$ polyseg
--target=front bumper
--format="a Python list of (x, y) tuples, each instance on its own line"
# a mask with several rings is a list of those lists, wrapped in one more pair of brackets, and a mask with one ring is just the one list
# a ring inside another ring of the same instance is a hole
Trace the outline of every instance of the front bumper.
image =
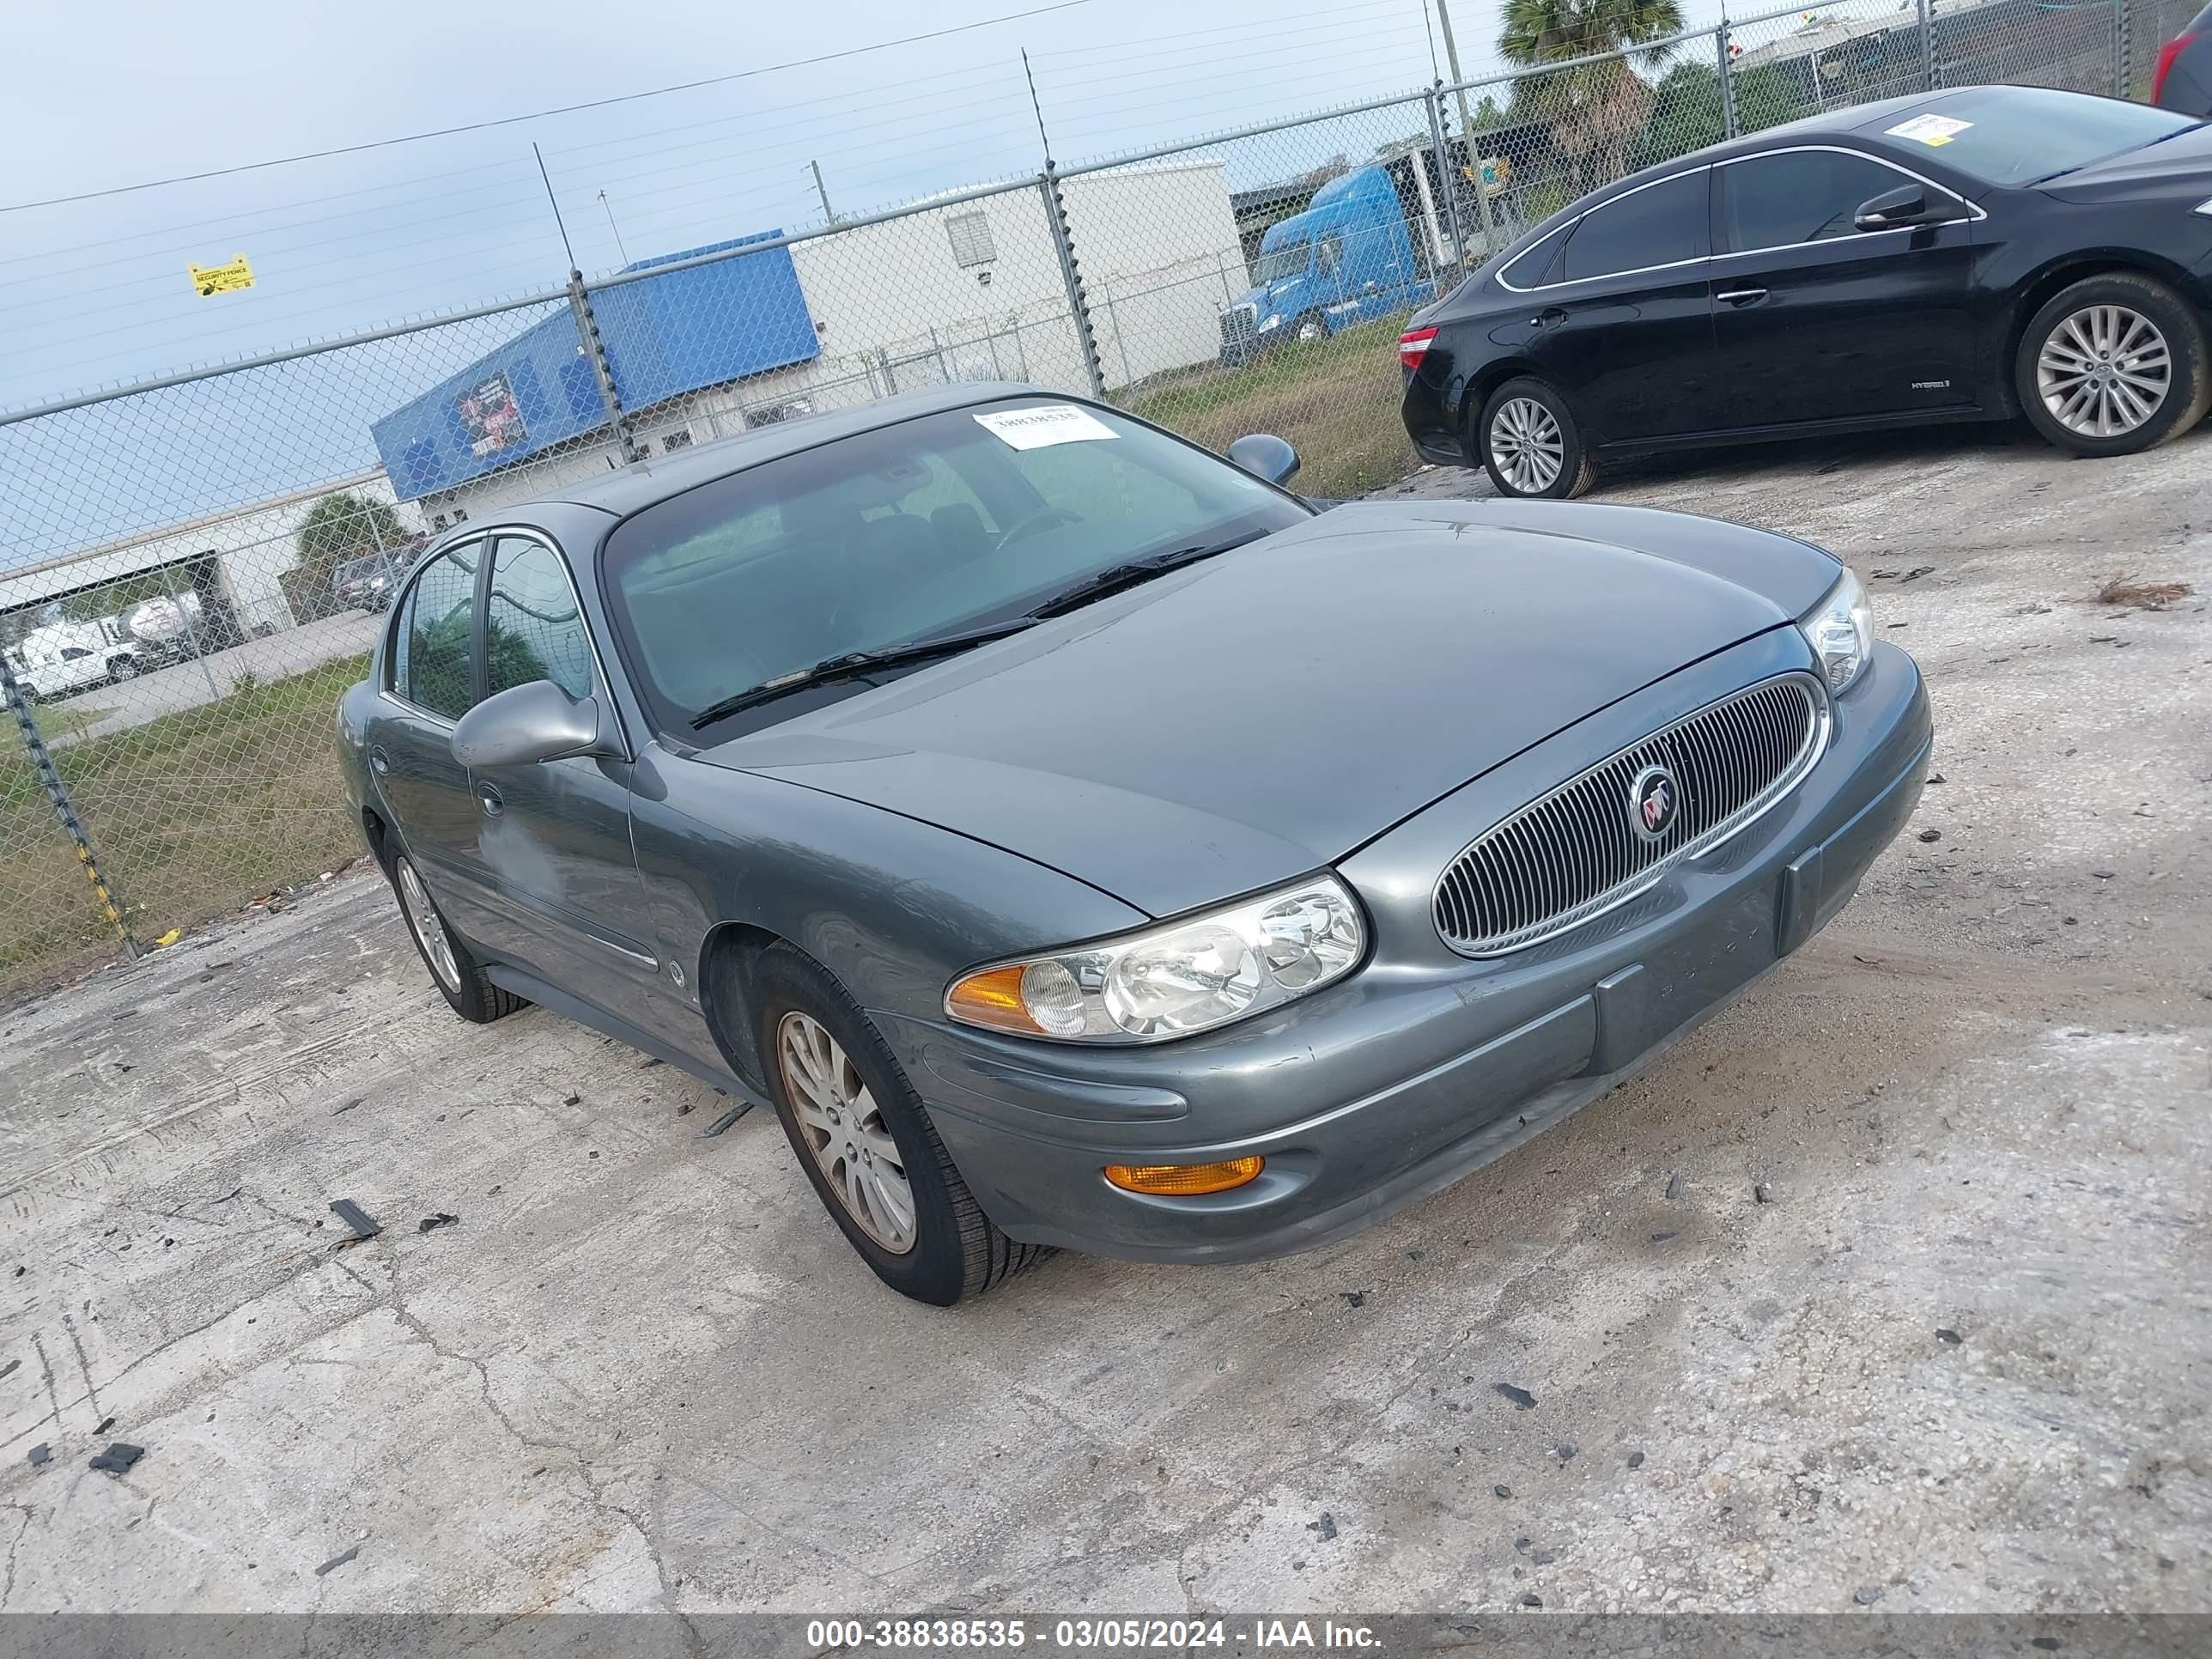
[[(1686, 712), (1765, 675), (1806, 666), (1802, 638), (1784, 629), (1737, 647), (1514, 759), (1338, 865), (1368, 906), (1376, 936), (1369, 963), (1340, 984), (1275, 1013), (1197, 1038), (1143, 1048), (1088, 1048), (1010, 1040), (944, 1024), (877, 1015), (971, 1189), (995, 1222), (1015, 1238), (1132, 1259), (1195, 1262), (1258, 1259), (1323, 1244), (1462, 1177), (1619, 1084), (1832, 920), (1917, 805), (1932, 746), (1932, 718), (1917, 667), (1886, 642), (1836, 708), (1828, 750), (1802, 784), (1765, 817), (1632, 902), (1546, 944), (1504, 957), (1469, 961), (1443, 948), (1428, 916), (1434, 874), (1470, 835), (1540, 788), (1639, 736), (1654, 720)], [(1207, 1163), (1259, 1153), (1267, 1161), (1259, 1180), (1227, 1194), (1173, 1200), (1126, 1193), (1103, 1180), (1107, 1163)]]

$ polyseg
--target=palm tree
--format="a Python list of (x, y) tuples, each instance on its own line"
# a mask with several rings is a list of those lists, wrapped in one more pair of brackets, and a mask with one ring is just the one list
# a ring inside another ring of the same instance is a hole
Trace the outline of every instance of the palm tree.
[[(1616, 56), (1516, 82), (1513, 100), (1517, 117), (1545, 120), (1551, 126), (1554, 145), (1574, 168), (1576, 195), (1626, 173), (1628, 149), (1644, 131), (1650, 112), (1651, 90), (1627, 64), (1626, 49), (1680, 33), (1684, 26), (1677, 0), (1506, 0), (1498, 50), (1505, 60), (1525, 68), (1609, 52)], [(1641, 55), (1656, 64), (1672, 49), (1663, 46)]]

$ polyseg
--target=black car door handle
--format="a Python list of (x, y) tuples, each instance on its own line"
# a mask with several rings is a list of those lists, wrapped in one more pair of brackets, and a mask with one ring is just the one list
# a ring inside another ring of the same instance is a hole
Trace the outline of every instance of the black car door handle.
[(498, 817), (504, 810), (503, 798), (496, 787), (487, 782), (479, 782), (476, 787), (476, 793), (484, 814), (489, 817)]
[(1766, 297), (1769, 290), (1764, 288), (1745, 288), (1722, 291), (1716, 295), (1716, 299), (1739, 307), (1754, 303)]
[(1563, 307), (1554, 306), (1546, 307), (1530, 319), (1532, 325), (1543, 326), (1557, 323), (1566, 319), (1568, 312)]
[(388, 754), (381, 745), (372, 745), (368, 751), (368, 763), (373, 770), (380, 775), (389, 772), (390, 763)]

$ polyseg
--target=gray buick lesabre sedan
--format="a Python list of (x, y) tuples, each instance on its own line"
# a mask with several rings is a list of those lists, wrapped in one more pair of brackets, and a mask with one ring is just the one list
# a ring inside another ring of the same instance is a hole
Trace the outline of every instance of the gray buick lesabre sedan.
[(1228, 461), (1112, 409), (1018, 386), (970, 385), (777, 425), (616, 474), (447, 535), (417, 562), (338, 723), (348, 798), (446, 1000), (476, 1022), (536, 1001), (775, 1109), (805, 1171), (855, 1250), (896, 1290), (939, 1304), (987, 1289), (1052, 1245), (1163, 1261), (1234, 1261), (1322, 1243), (1455, 1180), (1604, 1091), (1826, 923), (1915, 806), (1931, 749), (1930, 710), (1913, 661), (1872, 636), (1861, 586), (1832, 556), (1788, 538), (1659, 511), (1533, 501), (1311, 506), (1281, 489), (1297, 459), (1279, 439), (1240, 440)]

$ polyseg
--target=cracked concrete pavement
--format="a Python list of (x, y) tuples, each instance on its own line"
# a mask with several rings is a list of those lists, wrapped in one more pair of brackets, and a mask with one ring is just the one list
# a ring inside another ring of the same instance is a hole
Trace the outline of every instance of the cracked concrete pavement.
[[(1939, 785), (1832, 927), (1648, 1075), (1455, 1188), (1328, 1250), (1255, 1267), (1182, 1270), (1060, 1256), (974, 1305), (934, 1311), (883, 1291), (822, 1214), (766, 1113), (702, 1139), (720, 1103), (703, 1085), (541, 1011), (471, 1030), (433, 996), (380, 880), (360, 874), (0, 1015), (0, 1607), (12, 1611), (1346, 1609), (1695, 1608), (1942, 1610), (2212, 1611), (2212, 859), (2204, 837), (2212, 787), (2212, 432), (2142, 458), (2092, 464), (2002, 432), (1716, 455), (1609, 477), (1601, 493), (1774, 526), (1834, 545), (1870, 580), (1879, 625), (1921, 656), (1939, 706)], [(2169, 610), (2116, 611), (2085, 602), (2116, 571), (2194, 587)], [(385, 1231), (350, 1245), (328, 1204), (356, 1200)], [(112, 1439), (148, 1448), (125, 1475), (86, 1467)], [(1409, 492), (1474, 493), (1468, 475), (1424, 472)]]

